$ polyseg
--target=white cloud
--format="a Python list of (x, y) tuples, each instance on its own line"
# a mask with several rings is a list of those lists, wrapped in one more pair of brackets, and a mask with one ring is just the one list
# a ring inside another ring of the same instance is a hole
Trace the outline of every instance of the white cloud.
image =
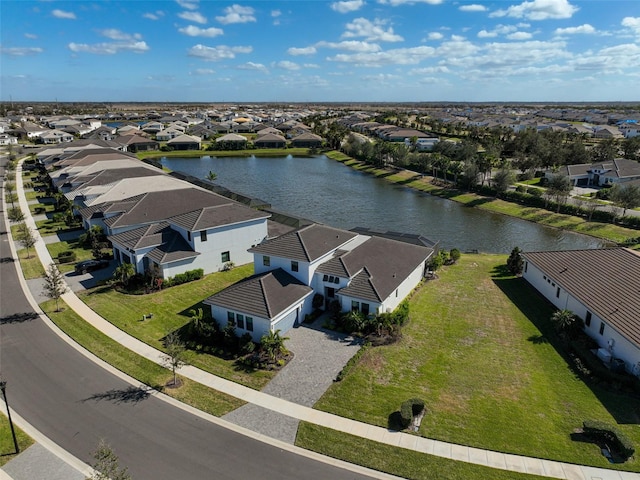
[(124, 41), (122, 42), (115, 42), (111, 43), (107, 42), (94, 44), (89, 44), (69, 43), (68, 48), (72, 51), (78, 53), (85, 53), (105, 55), (110, 55), (115, 54), (121, 51), (129, 51), (135, 53), (143, 53), (149, 50), (148, 45), (143, 41)]
[(431, 67), (427, 67), (409, 70), (409, 74), (414, 75), (429, 75), (437, 73), (450, 73), (451, 71), (445, 66), (435, 66)]
[(215, 73), (216, 72), (212, 69), (208, 69), (200, 68), (194, 70), (190, 72), (190, 75), (195, 76), (211, 75)]
[(368, 41), (374, 41), (397, 42), (405, 40), (399, 35), (394, 34), (392, 27), (384, 28), (388, 22), (384, 20), (377, 19), (372, 22), (364, 18), (358, 18), (346, 25), (347, 31), (342, 36), (343, 38), (364, 37)]
[(487, 7), (483, 5), (477, 4), (471, 4), (467, 5), (463, 5), (459, 7), (459, 10), (465, 12), (483, 12), (487, 10)]
[(577, 27), (557, 28), (554, 33), (557, 35), (562, 35), (583, 34), (592, 34), (596, 32), (595, 28), (589, 24), (584, 24)]
[(192, 25), (183, 28), (181, 28), (177, 31), (188, 36), (197, 37), (197, 36), (206, 37), (215, 37), (224, 34), (223, 30), (219, 28), (212, 27), (208, 28), (202, 28)]
[(207, 61), (217, 61), (225, 59), (233, 59), (239, 53), (251, 53), (253, 49), (249, 46), (243, 46), (231, 47), (222, 45), (215, 47), (210, 47), (199, 44), (192, 47), (188, 50), (188, 55), (194, 57)]
[(240, 65), (237, 66), (238, 69), (245, 70), (251, 70), (260, 71), (264, 73), (269, 73), (267, 68), (265, 65), (258, 63), (251, 62), (247, 62), (247, 63)]
[(307, 68), (320, 68), (320, 65), (316, 64), (312, 64), (306, 63), (302, 65), (304, 66), (302, 67)]
[(621, 25), (630, 29), (634, 31), (636, 35), (640, 35), (640, 17), (626, 17), (622, 20)]
[(519, 41), (524, 40), (528, 40), (532, 38), (532, 34), (528, 32), (524, 32), (520, 31), (518, 32), (512, 33), (507, 35), (506, 38), (510, 40), (517, 40)]
[(369, 53), (378, 52), (382, 50), (378, 44), (365, 42), (361, 41), (353, 41), (331, 42), (321, 41), (316, 44), (317, 46), (343, 50), (353, 52), (365, 53)]
[(300, 48), (292, 47), (287, 50), (287, 54), (295, 56), (304, 55), (311, 55), (316, 53), (316, 48), (312, 46), (308, 47), (306, 47)]
[(378, 3), (383, 4), (394, 6), (398, 6), (406, 4), (412, 5), (418, 3), (424, 3), (434, 5), (442, 4), (443, 0), (378, 0)]
[(517, 31), (517, 27), (510, 25), (497, 25), (492, 31), (482, 30), (477, 34), (478, 38), (494, 38), (500, 35), (506, 35), (513, 32)]
[(285, 60), (284, 61), (280, 61), (276, 63), (275, 64), (276, 67), (291, 71), (300, 70), (301, 67), (297, 63)]
[(283, 13), (279, 10), (275, 10), (271, 11), (271, 17), (274, 18), (280, 17), (282, 14)]
[(255, 11), (252, 7), (246, 7), (239, 5), (235, 4), (224, 9), (225, 15), (223, 16), (217, 16), (215, 17), (217, 21), (223, 24), (230, 24), (241, 23), (256, 22), (256, 19), (254, 15)]
[(388, 83), (388, 81), (395, 81), (401, 79), (402, 77), (398, 75), (392, 74), (387, 74), (381, 73), (379, 74), (367, 75), (361, 76), (362, 80), (379, 83)]
[(176, 0), (176, 3), (182, 8), (189, 10), (194, 10), (198, 9), (198, 0)]
[(0, 53), (11, 56), (21, 56), (36, 55), (42, 53), (43, 49), (39, 47), (0, 47)]
[(411, 48), (395, 49), (384, 51), (369, 53), (341, 54), (328, 58), (326, 60), (344, 63), (350, 63), (356, 66), (375, 67), (380, 67), (388, 65), (410, 65), (417, 64), (427, 58), (433, 57), (436, 51), (434, 48), (425, 46)]
[(351, 12), (356, 11), (362, 8), (365, 4), (364, 0), (349, 0), (345, 1), (339, 1), (335, 2), (330, 5), (331, 9), (340, 13), (347, 13)]
[(104, 29), (97, 32), (101, 35), (112, 40), (124, 41), (139, 40), (143, 37), (140, 34), (136, 33), (132, 35), (121, 31), (117, 29)]
[(568, 0), (533, 0), (531, 1), (526, 1), (518, 5), (514, 5), (504, 10), (498, 10), (491, 13), (489, 17), (503, 17), (505, 16), (517, 18), (524, 18), (530, 20), (536, 20), (559, 19), (571, 18), (573, 14), (577, 12), (579, 8), (570, 4)]
[(52, 11), (52, 15), (57, 18), (62, 19), (76, 19), (76, 17), (75, 13), (71, 12), (64, 11), (59, 9), (56, 9)]
[(186, 11), (178, 14), (178, 18), (179, 17), (185, 20), (190, 21), (201, 24), (206, 24), (207, 22), (207, 18), (202, 15), (201, 13), (192, 11)]
[(25, 38), (32, 39), (36, 39), (39, 37), (35, 34), (27, 33), (24, 33)]
[(587, 70), (597, 71), (601, 74), (621, 74), (631, 68), (636, 68), (640, 63), (640, 45), (634, 44), (624, 44), (615, 46), (604, 48), (598, 52), (585, 54), (570, 62), (571, 66), (580, 71)]
[(155, 12), (148, 12), (143, 14), (143, 18), (156, 21), (157, 20), (164, 16), (164, 12), (159, 10)]
[(427, 35), (427, 39), (430, 40), (440, 40), (444, 38), (443, 34), (439, 32), (431, 32)]

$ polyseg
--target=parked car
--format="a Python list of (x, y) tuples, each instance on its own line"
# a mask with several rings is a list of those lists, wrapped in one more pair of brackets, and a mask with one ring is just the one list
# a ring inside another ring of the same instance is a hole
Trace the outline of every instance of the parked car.
[(75, 272), (79, 274), (83, 274), (88, 272), (105, 268), (109, 266), (109, 261), (102, 259), (100, 260), (88, 260), (80, 262), (75, 265)]

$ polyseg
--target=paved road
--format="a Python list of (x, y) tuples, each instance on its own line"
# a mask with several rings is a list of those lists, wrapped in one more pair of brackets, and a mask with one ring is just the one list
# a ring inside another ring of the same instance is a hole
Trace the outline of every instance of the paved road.
[(34, 313), (21, 289), (9, 248), (4, 220), (0, 220), (0, 314), (0, 367), (2, 376), (7, 380), (7, 392), (12, 408), (42, 433), (77, 457), (89, 463), (93, 460), (90, 454), (101, 439), (105, 439), (119, 455), (121, 465), (128, 466), (135, 480), (183, 480), (211, 478), (222, 479), (363, 479), (367, 477), (304, 457), (252, 439), (214, 424), (134, 389), (127, 383), (93, 363), (62, 340)]

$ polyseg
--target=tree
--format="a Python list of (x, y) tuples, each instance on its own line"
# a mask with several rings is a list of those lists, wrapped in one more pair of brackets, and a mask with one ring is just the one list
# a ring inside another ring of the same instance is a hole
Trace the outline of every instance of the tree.
[(126, 286), (130, 278), (136, 274), (133, 264), (129, 263), (121, 263), (114, 271), (114, 279), (121, 282), (122, 284)]
[(492, 180), (492, 184), (497, 193), (497, 197), (505, 193), (509, 187), (509, 186), (513, 184), (515, 180), (515, 176), (511, 170), (505, 168), (501, 168), (493, 177)]
[(640, 188), (636, 185), (630, 184), (626, 185), (616, 184), (611, 188), (609, 197), (612, 202), (617, 206), (623, 209), (622, 217), (625, 217), (627, 209), (633, 209), (640, 206)]
[(574, 338), (582, 328), (581, 320), (569, 310), (563, 309), (564, 310), (559, 310), (553, 313), (551, 320), (559, 332), (567, 334), (570, 338)]
[(19, 207), (13, 207), (8, 210), (8, 217), (11, 222), (23, 222), (25, 217), (22, 211)]
[(568, 176), (557, 174), (550, 176), (547, 185), (547, 195), (555, 200), (557, 207), (557, 212), (559, 212), (561, 203), (564, 203), (571, 192), (573, 187)]
[(206, 177), (206, 179), (212, 182), (214, 182), (217, 178), (217, 174), (212, 171), (209, 171)]
[(30, 258), (30, 249), (34, 246), (36, 242), (36, 238), (31, 228), (25, 223), (18, 224), (18, 233), (17, 238), (19, 243), (27, 250), (27, 258)]
[(524, 265), (524, 262), (521, 255), (521, 251), (519, 247), (515, 247), (511, 252), (507, 260), (507, 266), (510, 272), (514, 275), (518, 276), (522, 274)]
[(44, 279), (43, 294), (49, 298), (55, 300), (56, 304), (56, 312), (60, 312), (59, 305), (59, 300), (62, 295), (67, 292), (68, 288), (63, 276), (53, 261), (48, 267), (44, 275)]
[(177, 332), (173, 331), (166, 335), (163, 341), (165, 352), (164, 360), (167, 366), (172, 369), (173, 377), (173, 381), (167, 386), (177, 387), (177, 369), (187, 364), (185, 358), (186, 351), (186, 347), (184, 343)]
[(16, 208), (15, 207), (15, 200), (17, 199), (15, 193), (15, 184), (12, 182), (5, 182), (4, 189), (5, 189), (6, 199), (11, 203), (12, 207)]
[(611, 138), (600, 141), (601, 142), (593, 148), (592, 153), (594, 162), (608, 162), (614, 160), (618, 154), (618, 144), (616, 139)]
[(272, 331), (262, 336), (260, 343), (262, 349), (267, 355), (269, 359), (273, 362), (280, 356), (286, 354), (288, 352), (283, 343), (290, 338), (286, 337), (282, 337), (280, 334), (280, 329)]
[(461, 253), (459, 249), (456, 248), (452, 248), (449, 253), (449, 257), (453, 263), (455, 263), (460, 259), (461, 255)]
[(93, 465), (94, 473), (91, 477), (91, 480), (131, 480), (127, 467), (123, 468), (119, 468), (119, 459), (108, 444), (103, 440), (101, 440), (97, 448), (92, 455), (95, 460)]

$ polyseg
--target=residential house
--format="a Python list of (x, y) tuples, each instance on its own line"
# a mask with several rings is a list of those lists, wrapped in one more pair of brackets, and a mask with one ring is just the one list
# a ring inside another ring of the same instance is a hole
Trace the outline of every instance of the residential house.
[(299, 148), (317, 148), (321, 147), (323, 142), (323, 138), (318, 135), (309, 132), (303, 133), (291, 139), (291, 146)]
[(594, 131), (593, 136), (600, 139), (618, 139), (623, 138), (623, 134), (617, 127), (609, 125), (598, 125), (594, 127)]
[(267, 133), (258, 136), (253, 142), (256, 148), (285, 148), (287, 143), (286, 139), (281, 135), (271, 133)]
[[(393, 311), (420, 282), (425, 274), (427, 262), (434, 252), (433, 248), (374, 235), (366, 235), (317, 224), (311, 224), (259, 244), (249, 250), (254, 256), (254, 276), (208, 298), (204, 303), (210, 305), (214, 318), (222, 328), (231, 320), (241, 335), (248, 331), (256, 342), (265, 332), (279, 330), (284, 333), (304, 319), (305, 315), (312, 312), (313, 296), (320, 295), (325, 309), (333, 302), (338, 302), (342, 311), (358, 311), (366, 315)], [(247, 326), (247, 315), (252, 321)]]
[(599, 349), (596, 353), (607, 365), (615, 359), (621, 359), (627, 371), (640, 376), (640, 331), (639, 327), (640, 308), (640, 253), (626, 248), (603, 249), (539, 252), (526, 252), (522, 254), (524, 261), (523, 278), (558, 309), (570, 310), (584, 322), (584, 331), (597, 342)]
[(41, 134), (38, 138), (42, 143), (47, 144), (54, 144), (70, 142), (74, 141), (74, 137), (72, 134), (59, 130), (54, 129)]
[(131, 135), (125, 135), (114, 138), (114, 141), (122, 145), (125, 152), (126, 151), (136, 153), (146, 151), (154, 151), (159, 150), (159, 142), (136, 134)]
[(246, 147), (247, 141), (247, 137), (234, 133), (230, 133), (217, 138), (215, 141), (217, 145), (232, 145), (238, 149), (242, 149)]
[(5, 133), (0, 133), (0, 146), (15, 145), (19, 142), (17, 138)]
[(184, 134), (171, 139), (166, 144), (171, 147), (175, 150), (201, 150), (201, 138), (196, 136), (188, 135)]
[(558, 174), (568, 176), (571, 182), (575, 186), (593, 186), (597, 187), (608, 186), (639, 180), (640, 178), (640, 163), (633, 160), (618, 158), (610, 162), (562, 166), (558, 171), (551, 170), (545, 171), (545, 177), (549, 178), (554, 175)]
[(169, 127), (164, 130), (156, 134), (156, 140), (161, 141), (168, 141), (184, 134), (184, 130), (179, 129), (177, 128)]

